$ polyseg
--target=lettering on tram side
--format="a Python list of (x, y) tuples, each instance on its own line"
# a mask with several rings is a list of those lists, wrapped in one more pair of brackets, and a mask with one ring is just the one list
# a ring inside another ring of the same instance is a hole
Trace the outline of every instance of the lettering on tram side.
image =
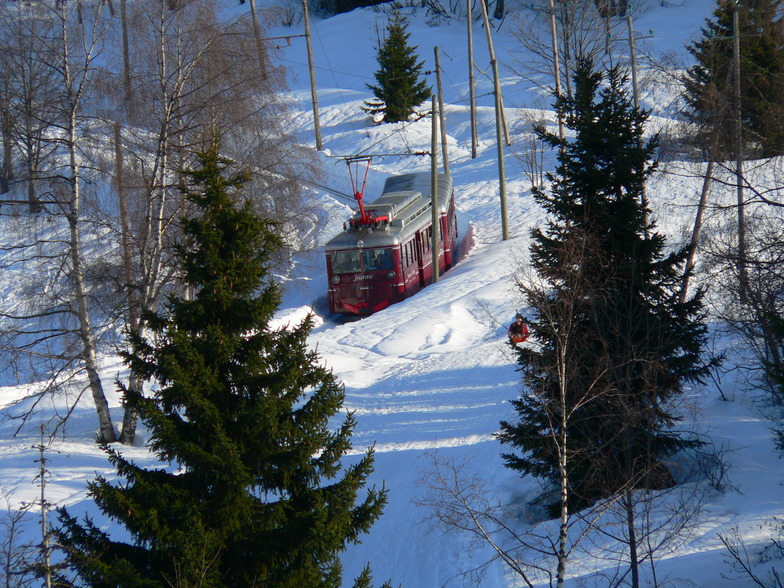
[(373, 275), (355, 275), (354, 277), (354, 281), (358, 281), (365, 280), (373, 279)]

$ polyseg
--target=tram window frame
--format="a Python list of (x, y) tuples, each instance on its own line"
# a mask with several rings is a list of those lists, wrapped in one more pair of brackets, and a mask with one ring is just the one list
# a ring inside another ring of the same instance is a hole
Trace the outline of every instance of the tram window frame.
[(337, 251), (332, 253), (331, 264), (333, 273), (338, 274), (358, 273), (362, 271), (362, 250), (348, 250), (346, 251)]
[(394, 269), (394, 260), (392, 248), (382, 248), (366, 249), (362, 250), (362, 257), (364, 269), (366, 271), (386, 271)]
[(402, 247), (403, 260), (403, 267), (406, 268), (412, 265), (414, 262), (415, 257), (413, 248), (414, 244), (414, 240), (409, 240), (408, 242), (404, 243)]

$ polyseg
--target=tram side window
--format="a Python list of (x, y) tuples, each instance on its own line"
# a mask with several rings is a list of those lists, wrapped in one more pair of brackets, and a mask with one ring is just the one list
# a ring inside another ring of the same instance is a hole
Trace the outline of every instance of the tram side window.
[(332, 254), (332, 269), (333, 273), (355, 273), (361, 271), (361, 251), (344, 251), (342, 252), (336, 252)]
[(401, 248), (402, 264), (404, 268), (410, 266), (413, 261), (412, 251), (411, 247), (412, 245), (412, 241), (410, 241), (404, 244), (403, 244)]
[(393, 260), (392, 249), (388, 248), (383, 249), (372, 249), (364, 251), (364, 261), (365, 269), (369, 271), (376, 270), (388, 270), (393, 269)]
[(424, 243), (423, 243), (425, 251), (430, 251), (431, 247), (432, 239), (432, 227), (428, 227), (425, 234)]

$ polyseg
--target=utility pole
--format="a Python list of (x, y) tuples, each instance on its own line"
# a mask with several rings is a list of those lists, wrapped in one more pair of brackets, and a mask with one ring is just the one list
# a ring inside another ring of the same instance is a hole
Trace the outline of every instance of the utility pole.
[[(560, 69), (558, 45), (555, 13), (554, 0), (549, 0), (550, 8), (551, 31), (554, 71), (556, 99), (560, 99), (562, 95), (561, 88)], [(559, 111), (558, 117), (559, 135), (560, 140), (564, 141), (564, 124), (563, 119)]]
[[(480, 4), (482, 8), (484, 21), (486, 29), (493, 73), (494, 84), (497, 148), (498, 152), (499, 188), (502, 222), (502, 239), (507, 240), (509, 236), (507, 213), (505, 173), (504, 146), (502, 128), (502, 121), (505, 130), (505, 120), (497, 62), (493, 48), (490, 32), (490, 26), (485, 3), (480, 0)], [(510, 144), (507, 131), (506, 135), (507, 139), (507, 144)]]
[(471, 127), (472, 160), (477, 157), (477, 147), (478, 141), (477, 134), (476, 111), (476, 101), (474, 85), (474, 69), (472, 24), (473, 20), (472, 15), (472, 0), (467, 0), (467, 15), (468, 37), (468, 51), (469, 73), (469, 103)]
[(489, 19), (485, 2), (483, 0), (478, 3), (482, 6), (483, 19), (485, 27), (494, 81), (494, 89), (500, 109), (496, 108), (496, 114), (500, 115), (504, 132), (505, 141), (507, 146), (511, 145), (505, 114), (503, 107), (503, 102), (501, 94), (501, 89), (498, 65), (494, 50)]
[[(255, 6), (255, 0), (251, 0), (251, 9), (253, 16), (254, 30), (256, 31), (257, 47), (259, 54), (259, 59), (260, 67), (264, 66), (262, 55), (263, 55), (261, 42), (273, 40), (284, 39), (289, 43), (292, 38), (305, 37), (310, 80), (312, 108), (313, 112), (316, 147), (319, 151), (323, 150), (323, 146), (319, 115), (318, 99), (317, 95), (315, 69), (311, 41), (309, 14), (307, 0), (303, 0), (303, 10), (305, 33), (303, 34), (287, 35), (261, 38), (258, 28), (258, 24)], [(262, 76), (266, 77), (266, 71), (262, 70)]]
[(445, 120), (445, 113), (441, 75), (439, 46), (434, 46), (437, 87), (438, 97), (439, 114), (440, 132), (442, 148), (444, 173), (448, 175), (450, 174), (449, 164), (447, 138)]
[(506, 193), (505, 172), (504, 149), (502, 138), (501, 121), (499, 111), (503, 109), (500, 94), (496, 91), (495, 96), (496, 122), (496, 132), (498, 156), (499, 186), (499, 191), (502, 220), (502, 239), (506, 241), (509, 237), (507, 213)]
[(314, 124), (316, 148), (319, 152), (323, 150), (323, 144), (320, 123), (318, 102), (316, 86), (316, 80), (311, 40), (308, 4), (308, 0), (303, 0), (303, 10), (307, 53), (309, 69), (311, 94)]
[(741, 97), (740, 37), (739, 24), (739, 0), (735, 0), (733, 8), (733, 47), (734, 69), (735, 134), (736, 158), (737, 201), (738, 211), (738, 264), (741, 302), (745, 302), (748, 287), (745, 228), (745, 213), (743, 167), (743, 149), (742, 126)]
[(439, 278), (439, 264), (440, 260), (439, 251), (439, 226), (440, 216), (438, 202), (438, 160), (437, 156), (438, 152), (438, 120), (436, 115), (437, 109), (437, 103), (436, 98), (433, 94), (432, 99), (431, 153), (431, 223), (432, 227), (431, 242), (431, 253), (433, 277), (433, 283), (437, 282)]
[[(630, 58), (630, 65), (632, 77), (633, 103), (635, 109), (639, 109), (639, 98), (636, 63), (636, 56), (635, 35), (633, 27), (633, 22), (632, 15), (628, 13), (627, 20), (629, 38)], [(645, 210), (645, 227), (646, 236), (649, 235), (648, 223), (646, 186), (643, 184), (641, 190), (641, 204)]]
[(267, 74), (266, 60), (266, 56), (263, 48), (260, 27), (257, 12), (255, 0), (250, 0), (250, 4), (253, 27), (259, 65), (259, 72), (262, 78), (266, 78)]
[(636, 54), (635, 39), (633, 27), (633, 21), (630, 13), (627, 17), (629, 39), (632, 85), (633, 93), (634, 107), (639, 109), (639, 100), (637, 76), (636, 61)]

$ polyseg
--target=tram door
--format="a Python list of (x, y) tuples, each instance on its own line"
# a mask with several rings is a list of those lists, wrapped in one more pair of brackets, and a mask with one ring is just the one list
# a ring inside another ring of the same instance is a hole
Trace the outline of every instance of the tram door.
[(419, 285), (421, 289), (427, 285), (425, 273), (425, 257), (424, 253), (425, 249), (422, 242), (423, 240), (421, 232), (417, 232), (415, 238), (415, 250), (416, 260), (419, 277)]

